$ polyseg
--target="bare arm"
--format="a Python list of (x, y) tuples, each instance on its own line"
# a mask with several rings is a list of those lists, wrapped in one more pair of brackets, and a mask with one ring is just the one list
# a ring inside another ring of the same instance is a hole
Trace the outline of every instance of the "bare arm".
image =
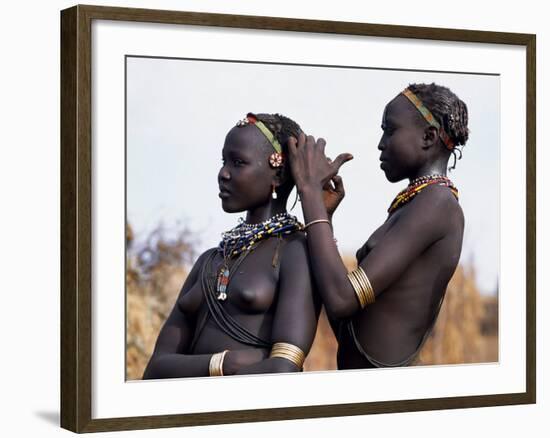
[[(400, 218), (365, 259), (361, 260), (360, 266), (365, 270), (376, 295), (380, 294), (390, 285), (400, 277), (405, 270), (426, 248), (445, 235), (445, 231), (450, 224), (441, 219), (441, 212), (450, 207), (446, 203), (454, 201), (446, 188), (432, 186), (419, 195), (410, 205), (406, 216)], [(347, 270), (342, 261), (333, 240), (331, 226), (326, 223), (317, 223), (308, 228), (308, 243), (313, 274), (328, 313), (332, 318), (341, 319), (350, 317), (361, 308), (353, 288), (347, 277)], [(324, 152), (324, 142), (321, 138), (316, 144), (314, 138), (301, 138), (296, 145), (290, 147), (292, 168), (301, 198), (305, 222), (328, 218), (322, 196), (322, 186), (338, 169), (345, 160), (341, 159), (333, 164), (327, 164)]]
[(144, 372), (143, 379), (150, 379), (171, 378), (208, 375), (208, 367), (211, 355), (188, 355), (184, 353), (191, 343), (195, 325), (195, 315), (186, 315), (180, 308), (178, 304), (179, 299), (188, 292), (191, 287), (198, 281), (201, 269), (206, 257), (207, 251), (199, 257), (185, 281), (170, 314), (160, 332), (155, 345), (154, 351)]

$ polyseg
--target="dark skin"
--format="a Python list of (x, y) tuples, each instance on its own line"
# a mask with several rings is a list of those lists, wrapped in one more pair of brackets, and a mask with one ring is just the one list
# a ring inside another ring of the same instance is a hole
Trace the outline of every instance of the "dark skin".
[[(227, 293), (228, 297), (224, 304), (231, 316), (255, 335), (272, 342), (286, 342), (298, 346), (307, 355), (314, 338), (320, 306), (312, 288), (306, 241), (303, 233), (297, 232), (283, 237), (284, 243), (280, 249), (279, 263), (274, 269), (272, 262), (278, 241), (275, 237), (264, 240), (245, 258), (228, 285)], [(153, 354), (143, 375), (144, 379), (208, 376), (210, 359), (214, 353), (229, 350), (224, 359), (223, 368), (224, 375), (287, 372), (299, 371), (296, 365), (284, 358), (269, 358), (270, 350), (242, 344), (224, 333), (209, 317), (195, 344), (193, 351), (189, 351), (196, 326), (207, 308), (200, 282), (200, 273), (208, 251), (199, 257), (183, 285), (176, 302), (158, 337)], [(270, 167), (267, 159), (274, 150), (257, 127), (250, 125), (230, 130), (223, 146), (223, 165), (218, 175), (222, 205), (225, 212), (247, 212), (246, 223), (258, 223), (286, 210), (287, 193), (274, 200), (271, 195), (274, 186), (278, 191), (285, 182), (281, 171)], [(224, 259), (217, 252), (212, 264), (217, 273)]]
[[(361, 310), (355, 293), (347, 277), (347, 271), (334, 244), (331, 226), (324, 223), (316, 224), (308, 228), (308, 244), (313, 274), (333, 327), (351, 318), (360, 345), (373, 359), (389, 365), (399, 363), (414, 354), (429, 326), (459, 261), (464, 227), (464, 217), (460, 206), (448, 188), (434, 185), (426, 188), (410, 202), (389, 216), (357, 252), (357, 260), (368, 276), (376, 296), (376, 302)], [(381, 167), (390, 183), (433, 174), (445, 175), (449, 152), (442, 146), (436, 130), (427, 124), (419, 113), (404, 96), (399, 95), (386, 106), (382, 123), (383, 134), (379, 143)], [(342, 182), (339, 178), (327, 193), (327, 184), (336, 174), (342, 164), (353, 158), (350, 154), (341, 154), (333, 161), (327, 161), (324, 151), (325, 140), (302, 136), (291, 141), (289, 149), (293, 174), (297, 185), (306, 223), (318, 219), (329, 219), (344, 195)], [(372, 367), (371, 363), (359, 353), (347, 331), (335, 332), (339, 342), (338, 367), (342, 369)], [(365, 215), (369, 210), (369, 203), (365, 201)]]

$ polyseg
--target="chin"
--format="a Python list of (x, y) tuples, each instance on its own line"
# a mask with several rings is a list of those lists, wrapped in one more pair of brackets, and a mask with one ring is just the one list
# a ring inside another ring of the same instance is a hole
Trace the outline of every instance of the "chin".
[(395, 182), (394, 177), (388, 170), (383, 168), (384, 169), (382, 169), (386, 178), (389, 182)]
[(385, 171), (385, 175), (387, 180), (392, 183), (395, 183), (401, 181), (406, 178), (404, 176), (394, 175)]
[(239, 211), (230, 205), (225, 204), (227, 203), (222, 202), (222, 208), (224, 212), (229, 213), (235, 213)]
[(387, 180), (392, 183), (394, 183), (398, 182), (402, 180), (402, 178), (398, 178), (389, 176), (386, 176)]
[(231, 204), (233, 203), (226, 201), (228, 200), (222, 200), (222, 208), (224, 212), (229, 213), (238, 213), (246, 210), (246, 208), (243, 208), (237, 205)]

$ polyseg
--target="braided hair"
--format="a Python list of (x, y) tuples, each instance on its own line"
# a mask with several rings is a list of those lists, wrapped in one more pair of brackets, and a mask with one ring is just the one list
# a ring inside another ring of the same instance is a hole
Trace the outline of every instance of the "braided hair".
[(263, 123), (276, 138), (281, 146), (284, 159), (283, 162), (283, 166), (279, 169), (280, 173), (279, 175), (283, 182), (279, 189), (283, 195), (288, 195), (294, 186), (294, 181), (291, 174), (289, 161), (288, 160), (288, 141), (291, 136), (297, 139), (302, 130), (298, 124), (293, 120), (283, 115), (277, 113), (273, 114), (259, 113), (260, 114), (250, 113), (246, 116), (252, 116)]
[(433, 83), (429, 84), (409, 84), (408, 89), (416, 95), (431, 112), (449, 136), (455, 146), (452, 151), (454, 158), (454, 162), (450, 169), (456, 168), (457, 154), (458, 151), (458, 159), (462, 159), (462, 150), (457, 146), (464, 146), (468, 139), (469, 134), (468, 123), (468, 110), (466, 104), (461, 100), (447, 87)]

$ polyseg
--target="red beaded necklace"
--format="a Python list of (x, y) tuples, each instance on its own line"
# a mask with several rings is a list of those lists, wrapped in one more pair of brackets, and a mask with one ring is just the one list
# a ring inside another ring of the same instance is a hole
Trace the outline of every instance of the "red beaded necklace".
[(388, 213), (391, 214), (401, 207), (409, 202), (424, 189), (430, 185), (435, 184), (441, 185), (449, 188), (458, 201), (458, 190), (451, 181), (450, 179), (442, 175), (426, 175), (412, 180), (406, 188), (399, 192), (390, 205), (388, 209)]

